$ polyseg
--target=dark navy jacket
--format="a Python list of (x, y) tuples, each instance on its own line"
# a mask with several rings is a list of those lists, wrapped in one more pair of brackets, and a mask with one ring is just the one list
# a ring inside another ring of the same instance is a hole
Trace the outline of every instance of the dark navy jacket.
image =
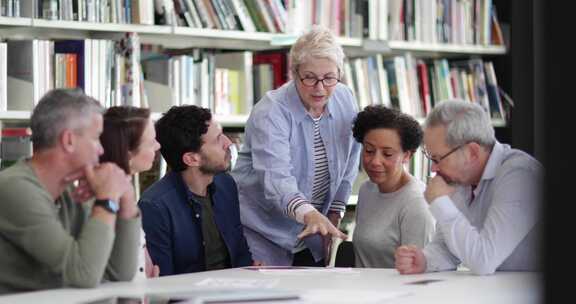
[[(160, 267), (160, 276), (167, 275), (205, 271), (205, 259), (201, 220), (201, 205), (193, 200), (190, 192), (184, 182), (180, 173), (176, 172), (170, 172), (144, 192), (138, 203), (142, 214), (142, 223), (146, 238), (147, 247), (153, 263)], [(252, 260), (240, 221), (238, 196), (236, 183), (230, 175), (223, 173), (215, 176), (213, 182), (208, 189), (212, 198), (215, 221), (222, 238), (228, 250), (232, 267), (248, 266), (252, 264)]]

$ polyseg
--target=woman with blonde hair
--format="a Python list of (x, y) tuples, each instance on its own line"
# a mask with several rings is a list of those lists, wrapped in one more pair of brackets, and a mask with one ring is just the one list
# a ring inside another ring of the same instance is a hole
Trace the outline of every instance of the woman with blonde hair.
[(315, 27), (298, 39), (291, 49), (290, 54), (292, 80), (275, 90), (267, 92), (252, 110), (245, 129), (246, 138), (232, 173), (239, 187), (240, 210), (245, 233), (254, 259), (263, 261), (265, 265), (292, 265), (325, 266), (328, 261), (331, 237), (347, 238), (337, 227), (351, 192), (353, 181), (357, 177), (360, 146), (352, 137), (351, 126), (357, 112), (357, 102), (350, 89), (342, 83), (344, 53), (329, 30), (321, 27)]

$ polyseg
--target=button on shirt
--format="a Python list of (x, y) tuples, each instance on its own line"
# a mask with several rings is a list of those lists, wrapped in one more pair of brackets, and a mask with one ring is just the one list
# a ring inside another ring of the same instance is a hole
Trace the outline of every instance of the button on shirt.
[(533, 271), (539, 269), (539, 228), (541, 224), (539, 219), (541, 199), (542, 167), (540, 163), (525, 152), (511, 148), (507, 145), (496, 142), (491, 153), (478, 186), (472, 191), (472, 186), (460, 186), (452, 196), (442, 196), (435, 199), (429, 207), (437, 222), (437, 232), (433, 241), (424, 250), (427, 262), (427, 271), (453, 270), (461, 263), (476, 274), (490, 274), (497, 270), (520, 271)]

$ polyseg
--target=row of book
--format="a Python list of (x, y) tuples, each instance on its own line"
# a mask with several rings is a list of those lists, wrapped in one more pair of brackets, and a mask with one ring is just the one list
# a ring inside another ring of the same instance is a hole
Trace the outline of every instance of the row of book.
[(410, 52), (400, 56), (385, 58), (381, 55), (372, 56), (365, 58), (355, 58), (348, 60), (345, 64), (345, 81), (351, 88), (357, 97), (360, 109), (371, 104), (381, 104), (398, 109), (417, 118), (424, 118), (435, 105), (444, 100), (457, 98), (480, 104), (493, 119), (506, 121), (509, 112), (508, 105), (500, 92), (492, 62), (485, 62), (479, 58), (449, 61), (445, 58), (428, 60), (414, 58)]
[[(22, 8), (20, 4), (20, 0), (0, 0), (0, 16), (11, 17), (20, 17), (25, 12), (22, 12)], [(28, 1), (26, 0), (21, 0), (24, 1)]]
[(57, 20), (128, 24), (164, 25), (211, 29), (277, 33), (299, 34), (316, 24), (330, 28), (336, 35), (346, 37), (366, 38), (376, 40), (397, 40), (418, 41), (428, 43), (442, 43), (492, 45), (501, 45), (505, 43), (493, 0), (292, 0), (24, 0), (0, 0), (2, 16), (21, 16)]
[(30, 111), (38, 100), (48, 91), (55, 88), (69, 88), (80, 87), (90, 96), (94, 97), (106, 106), (123, 105), (147, 106), (146, 101), (143, 97), (141, 82), (140, 59), (139, 54), (140, 50), (138, 36), (134, 34), (129, 34), (119, 41), (93, 39), (77, 40), (9, 40), (0, 44), (0, 111)]
[[(194, 49), (180, 50), (159, 50), (145, 44), (143, 56), (137, 36), (128, 35), (126, 39), (116, 42), (95, 39), (58, 41), (40, 40), (8, 41), (0, 45), (0, 111), (15, 110), (31, 110), (38, 99), (50, 89), (61, 87), (80, 87), (107, 106), (116, 105), (131, 105), (149, 107), (155, 112), (161, 113), (175, 105), (193, 104), (212, 109), (218, 115), (249, 114), (253, 105), (269, 90), (279, 87), (289, 79), (287, 58), (285, 51), (250, 52), (246, 51), (217, 52), (213, 50)], [(349, 59), (345, 61), (343, 82), (349, 85), (356, 96), (361, 109), (370, 104), (381, 104), (398, 109), (417, 118), (424, 118), (433, 106), (443, 100), (459, 98), (480, 104), (492, 118), (506, 121), (509, 111), (508, 104), (500, 91), (492, 63), (478, 58), (464, 60), (430, 59), (415, 58), (410, 52), (401, 56), (387, 57), (380, 55)]]
[[(197, 28), (206, 28), (228, 30), (241, 30), (249, 32), (257, 31), (262, 32), (298, 34), (308, 29), (315, 24), (321, 25), (331, 29), (338, 36), (366, 38), (377, 40), (398, 40), (419, 41), (429, 43), (479, 44), (484, 45), (493, 44), (500, 45), (504, 43), (501, 28), (497, 18), (496, 9), (491, 0), (312, 0), (308, 1), (286, 0), (210, 0), (164, 0), (161, 8), (156, 10), (165, 13), (161, 19), (167, 24)], [(169, 14), (173, 8), (174, 14)]]
[(23, 16), (34, 16), (34, 18), (38, 18), (50, 20), (79, 21), (103, 23), (136, 24), (141, 24), (154, 25), (154, 0), (20, 0), (22, 1), (29, 2), (23, 10)]
[(397, 40), (418, 41), (428, 43), (451, 43), (456, 44), (503, 45), (504, 41), (502, 30), (497, 17), (496, 9), (491, 0), (388, 0), (389, 32), (388, 40)]
[(144, 79), (144, 88), (149, 106), (153, 112), (165, 112), (170, 106), (192, 104), (212, 109), (215, 114), (226, 115), (245, 114), (249, 113), (254, 102), (253, 93), (252, 61), (253, 53), (248, 51), (230, 52), (216, 52), (211, 50), (192, 49), (179, 52), (175, 54), (168, 50), (164, 52), (145, 52), (142, 64)]
[(161, 113), (167, 110), (170, 106), (192, 104), (212, 109), (215, 114), (222, 115), (245, 115), (249, 114), (253, 105), (268, 91), (279, 87), (288, 80), (288, 64), (286, 51), (264, 51), (260, 52), (240, 51), (217, 52), (213, 50), (194, 49), (178, 50), (165, 50), (149, 45), (143, 45), (142, 64), (144, 83), (144, 91), (147, 97), (147, 103), (153, 112)]
[[(106, 107), (117, 105), (131, 105), (151, 108), (152, 112), (161, 113), (175, 105), (193, 104), (212, 109), (216, 114), (223, 115), (248, 114), (253, 104), (266, 92), (283, 84), (287, 79), (286, 51), (256, 53), (245, 51), (221, 52), (202, 49), (166, 50), (148, 45), (141, 46), (137, 35), (129, 34), (123, 39), (117, 41), (93, 39), (77, 40), (10, 40), (0, 43), (0, 112), (13, 111), (31, 111), (37, 102), (45, 93), (54, 88), (82, 88), (88, 95), (97, 99)], [(260, 93), (254, 98), (254, 90)]]

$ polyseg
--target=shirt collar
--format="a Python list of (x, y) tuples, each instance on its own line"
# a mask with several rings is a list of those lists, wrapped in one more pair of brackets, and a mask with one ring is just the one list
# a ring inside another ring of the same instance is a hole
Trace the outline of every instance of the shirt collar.
[[(187, 200), (190, 201), (195, 201), (195, 195), (189, 188), (184, 181), (184, 180), (181, 173), (178, 174), (178, 179), (180, 182), (185, 191)], [(216, 188), (214, 184), (214, 179), (212, 183), (208, 185), (207, 190), (208, 195), (213, 196), (214, 192), (215, 192)]]
[[(295, 81), (293, 80), (287, 84), (287, 102), (286, 104), (288, 108), (294, 116), (297, 123), (301, 123), (303, 119), (310, 115), (304, 106), (296, 87)], [(333, 106), (331, 101), (333, 97), (334, 91), (328, 101), (323, 116), (331, 117), (332, 108)]]
[(494, 178), (505, 154), (505, 148), (502, 144), (496, 141), (493, 147), (481, 178), (481, 181)]

